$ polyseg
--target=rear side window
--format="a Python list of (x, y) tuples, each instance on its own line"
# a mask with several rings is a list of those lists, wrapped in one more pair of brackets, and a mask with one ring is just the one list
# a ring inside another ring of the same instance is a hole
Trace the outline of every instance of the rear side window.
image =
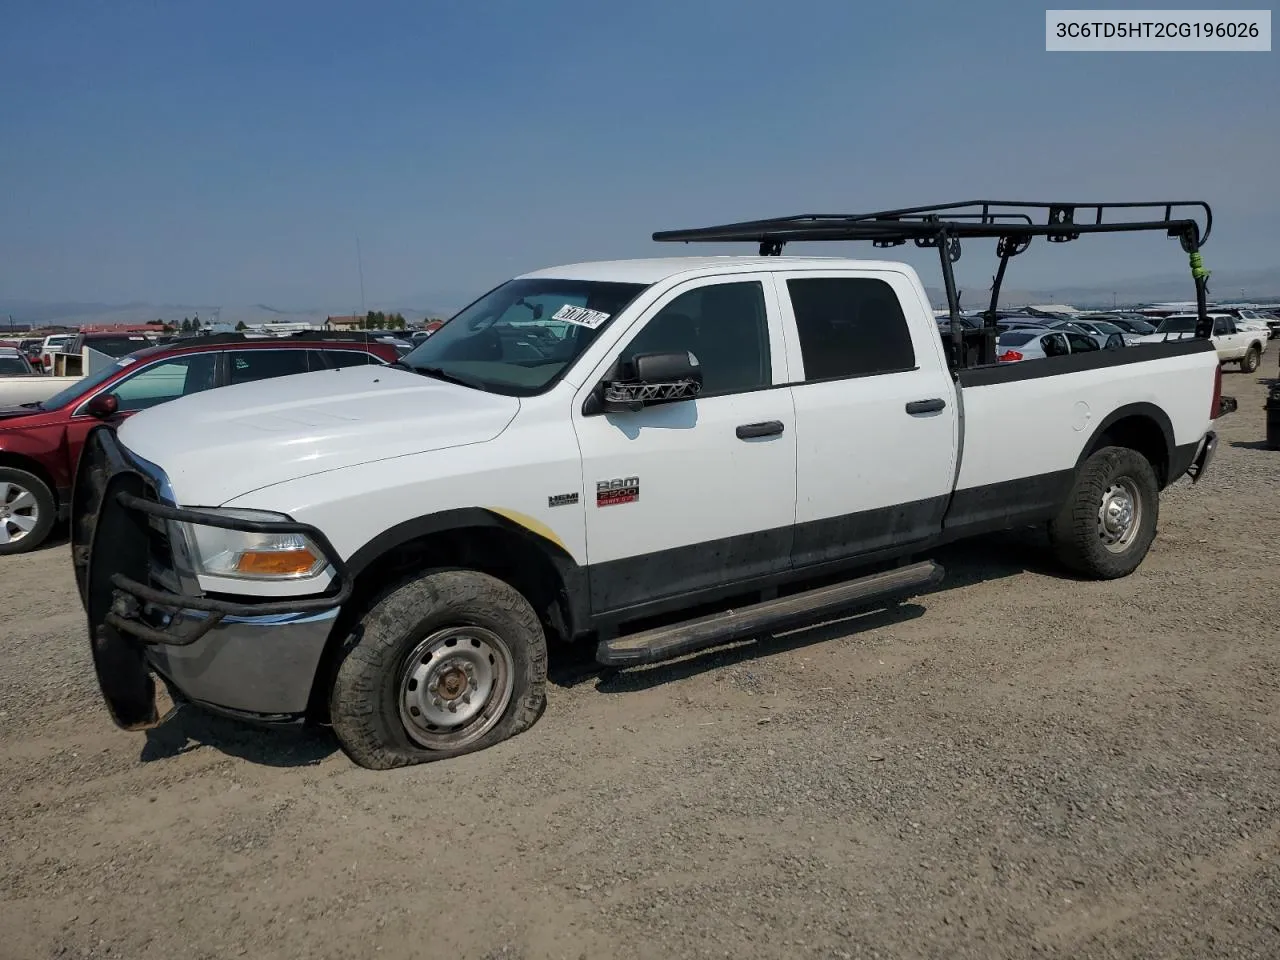
[(308, 351), (299, 349), (283, 350), (265, 349), (261, 350), (231, 352), (229, 358), (229, 381), (231, 385), (308, 372)]
[(806, 381), (853, 377), (908, 370), (915, 368), (915, 357), (907, 322), (896, 294), (887, 282), (874, 278), (821, 278), (787, 279), (788, 291), (796, 317)]

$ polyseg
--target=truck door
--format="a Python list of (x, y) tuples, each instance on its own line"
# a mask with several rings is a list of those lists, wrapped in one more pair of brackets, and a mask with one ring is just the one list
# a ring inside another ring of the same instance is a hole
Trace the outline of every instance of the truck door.
[[(698, 279), (678, 286), (660, 299), (626, 333), (615, 351), (585, 382), (574, 403), (573, 416), (583, 462), (588, 563), (593, 612), (600, 614), (784, 571), (789, 563), (796, 498), (796, 430), (776, 295), (769, 273)], [(639, 353), (692, 352), (703, 371), (704, 383), (699, 397), (646, 407), (636, 412), (583, 414), (583, 402), (619, 360), (625, 362)]]
[(954, 386), (946, 367), (937, 325), (919, 287), (903, 272), (883, 270), (781, 272), (776, 275), (791, 366), (797, 425), (797, 518), (792, 557), (795, 568), (866, 554), (939, 535), (954, 476), (958, 426)]
[(1247, 335), (1238, 332), (1233, 321), (1227, 317), (1216, 317), (1214, 321), (1214, 338), (1219, 341), (1218, 348), (1219, 358), (1225, 360), (1237, 360), (1243, 356), (1247, 348)]

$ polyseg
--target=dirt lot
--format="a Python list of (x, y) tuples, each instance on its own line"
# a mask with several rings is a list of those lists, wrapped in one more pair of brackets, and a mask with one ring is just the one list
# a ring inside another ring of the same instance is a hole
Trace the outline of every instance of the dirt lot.
[(1164, 496), (1159, 540), (1142, 569), (1121, 583), (1074, 583), (1044, 564), (1035, 536), (1005, 535), (940, 555), (950, 574), (943, 589), (901, 609), (602, 681), (585, 664), (556, 663), (548, 712), (530, 733), (477, 756), (385, 774), (355, 769), (324, 734), (268, 734), (185, 711), (148, 737), (115, 730), (97, 696), (65, 544), (0, 562), (7, 605), (0, 648), (0, 957), (17, 958), (556, 957), (1196, 958), (1280, 957), (1280, 453), (1262, 450), (1264, 387), (1234, 371), (1224, 378), (1242, 409), (1222, 422), (1225, 443), (1209, 477), (1194, 489), (1184, 480)]

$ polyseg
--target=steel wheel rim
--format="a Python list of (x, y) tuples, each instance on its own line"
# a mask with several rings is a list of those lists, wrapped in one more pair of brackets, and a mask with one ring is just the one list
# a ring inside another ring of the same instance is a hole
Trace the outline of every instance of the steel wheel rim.
[(1136, 538), (1142, 522), (1142, 502), (1136, 484), (1131, 478), (1121, 477), (1113, 481), (1104, 493), (1098, 512), (1098, 534), (1103, 544), (1110, 552), (1121, 553), (1128, 549)]
[(454, 626), (437, 630), (416, 645), (401, 667), (397, 686), (400, 718), (407, 733), (419, 746), (436, 750), (454, 749), (475, 741), (494, 727), (508, 707), (513, 691), (514, 664), (508, 645), (495, 632), (477, 626)]
[(39, 505), (33, 493), (23, 485), (8, 481), (0, 482), (0, 546), (15, 543), (25, 538), (37, 525), (40, 518)]

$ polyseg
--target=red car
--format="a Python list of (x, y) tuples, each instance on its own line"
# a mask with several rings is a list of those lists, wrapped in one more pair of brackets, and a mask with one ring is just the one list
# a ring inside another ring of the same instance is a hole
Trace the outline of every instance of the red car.
[(91, 428), (104, 422), (115, 425), (138, 411), (191, 393), (263, 379), (369, 363), (395, 362), (399, 354), (393, 345), (370, 340), (322, 335), (253, 340), (233, 334), (200, 337), (154, 346), (129, 354), (41, 402), (0, 409), (0, 554), (15, 554), (35, 549), (47, 538), (56, 521), (67, 515), (73, 478), (84, 440)]

